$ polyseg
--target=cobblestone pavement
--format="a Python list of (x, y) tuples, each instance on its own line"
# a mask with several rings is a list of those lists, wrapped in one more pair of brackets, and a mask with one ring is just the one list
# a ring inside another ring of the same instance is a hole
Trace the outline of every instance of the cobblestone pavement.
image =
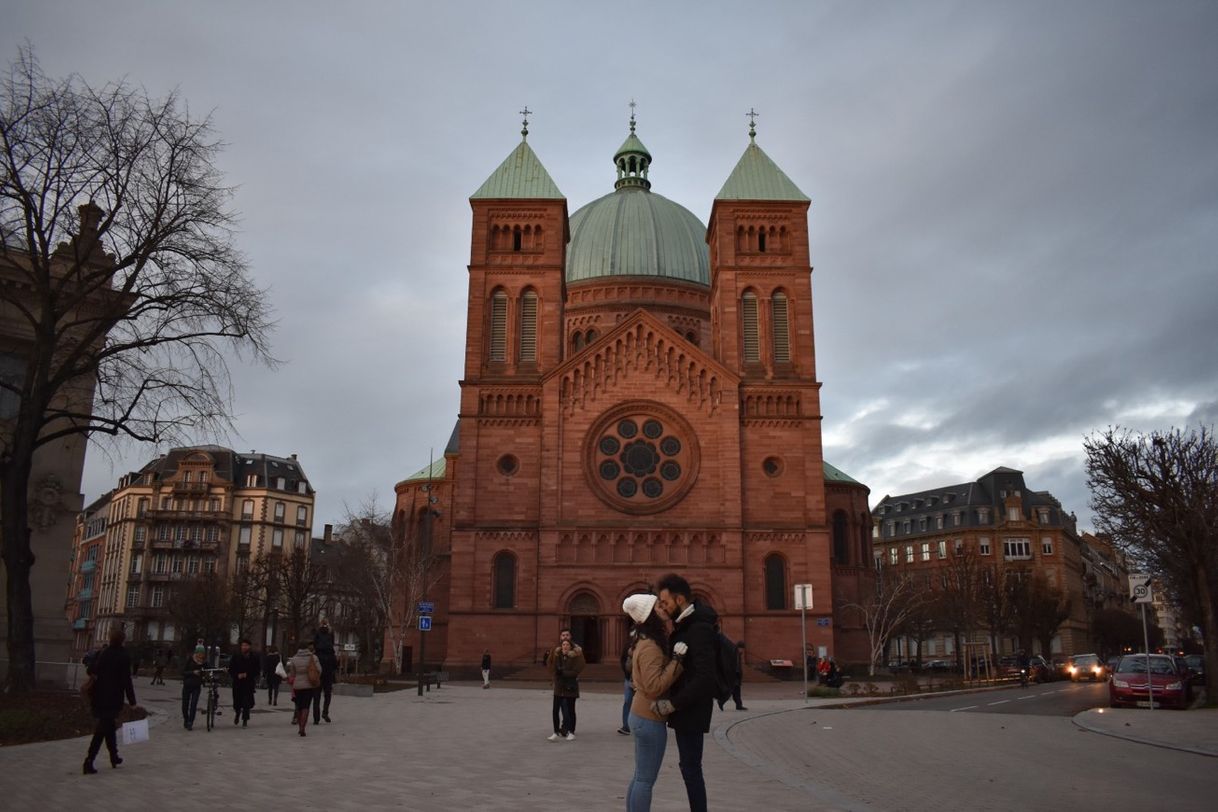
[[(200, 809), (236, 803), (250, 809), (335, 808), (434, 810), (530, 810), (574, 805), (581, 810), (622, 809), (633, 760), (631, 738), (617, 734), (622, 699), (616, 685), (588, 685), (579, 703), (576, 741), (549, 743), (551, 695), (545, 686), (453, 684), (418, 697), (413, 689), (363, 698), (335, 696), (330, 725), (309, 726), (306, 739), (296, 735), (286, 703), (276, 708), (256, 707), (248, 729), (232, 726), (230, 708), (212, 733), (199, 720), (191, 733), (181, 727), (177, 684), (152, 688), (141, 678), (136, 695), (151, 712), (151, 742), (122, 748), (125, 765), (112, 771), (101, 754), (98, 776), (80, 775), (86, 738), (0, 749), (0, 797), (8, 810), (88, 808), (103, 794), (129, 809)], [(1090, 734), (1062, 718), (832, 709), (802, 700), (797, 683), (746, 686), (747, 712), (716, 712), (703, 763), (714, 809), (1005, 809), (1075, 800), (1085, 809), (1207, 808), (1192, 803), (1213, 797), (1218, 785), (1213, 759)], [(652, 803), (656, 811), (687, 808), (672, 736)], [(1191, 712), (1174, 719), (1205, 724)], [(1102, 724), (1124, 725), (1109, 714)]]

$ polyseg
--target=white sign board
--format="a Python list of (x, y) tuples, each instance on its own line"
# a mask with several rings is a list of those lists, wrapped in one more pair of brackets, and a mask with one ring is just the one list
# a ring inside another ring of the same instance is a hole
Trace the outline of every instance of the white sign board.
[(1130, 596), (1135, 603), (1152, 603), (1151, 576), (1143, 574), (1131, 574), (1129, 577)]
[(811, 584), (797, 584), (794, 588), (794, 609), (804, 609), (813, 609), (813, 593)]

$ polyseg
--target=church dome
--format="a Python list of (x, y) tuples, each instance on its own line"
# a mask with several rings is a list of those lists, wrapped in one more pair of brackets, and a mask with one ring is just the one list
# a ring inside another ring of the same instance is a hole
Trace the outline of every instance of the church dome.
[(651, 190), (648, 175), (651, 156), (634, 131), (635, 123), (632, 115), (629, 135), (613, 159), (618, 171), (615, 191), (580, 208), (570, 218), (570, 241), (567, 252), (566, 281), (572, 283), (607, 277), (626, 276), (662, 277), (710, 286), (709, 258), (705, 225), (689, 210)]

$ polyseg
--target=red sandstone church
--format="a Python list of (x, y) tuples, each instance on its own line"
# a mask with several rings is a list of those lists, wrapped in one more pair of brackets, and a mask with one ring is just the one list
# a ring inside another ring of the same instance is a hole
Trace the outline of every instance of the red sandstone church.
[[(465, 365), (458, 422), (442, 459), (395, 486), (397, 514), (449, 555), (438, 585), (426, 595), (436, 606), (425, 659), (457, 670), (475, 667), (488, 648), (498, 669), (533, 665), (567, 625), (592, 662), (616, 663), (629, 626), (620, 608), (624, 596), (649, 589), (666, 571), (679, 572), (720, 615), (726, 635), (746, 642), (749, 664), (801, 658), (800, 613), (793, 608), (793, 585), (812, 583), (815, 609), (808, 616), (807, 643), (846, 661), (866, 661), (866, 639), (853, 613), (839, 608), (872, 587), (871, 522), (866, 488), (822, 460), (820, 384), (815, 371), (807, 198), (756, 143), (754, 134), (714, 200), (708, 227), (684, 207), (652, 191), (649, 173), (652, 157), (636, 134), (632, 115), (630, 133), (616, 154), (614, 190), (568, 215), (567, 201), (527, 142), (527, 119), (521, 142), (473, 195)], [(418, 632), (413, 632), (404, 662), (418, 656)]]

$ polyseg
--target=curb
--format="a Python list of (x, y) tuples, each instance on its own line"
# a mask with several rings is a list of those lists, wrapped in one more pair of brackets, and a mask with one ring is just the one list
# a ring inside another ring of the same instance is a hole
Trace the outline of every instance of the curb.
[(1199, 755), (1218, 759), (1218, 752), (1163, 742), (1154, 741), (1125, 734), (1087, 723), (1080, 718), (1091, 711), (1083, 711), (1071, 718), (1073, 724), (1081, 730), (1130, 742), (1159, 748)]

